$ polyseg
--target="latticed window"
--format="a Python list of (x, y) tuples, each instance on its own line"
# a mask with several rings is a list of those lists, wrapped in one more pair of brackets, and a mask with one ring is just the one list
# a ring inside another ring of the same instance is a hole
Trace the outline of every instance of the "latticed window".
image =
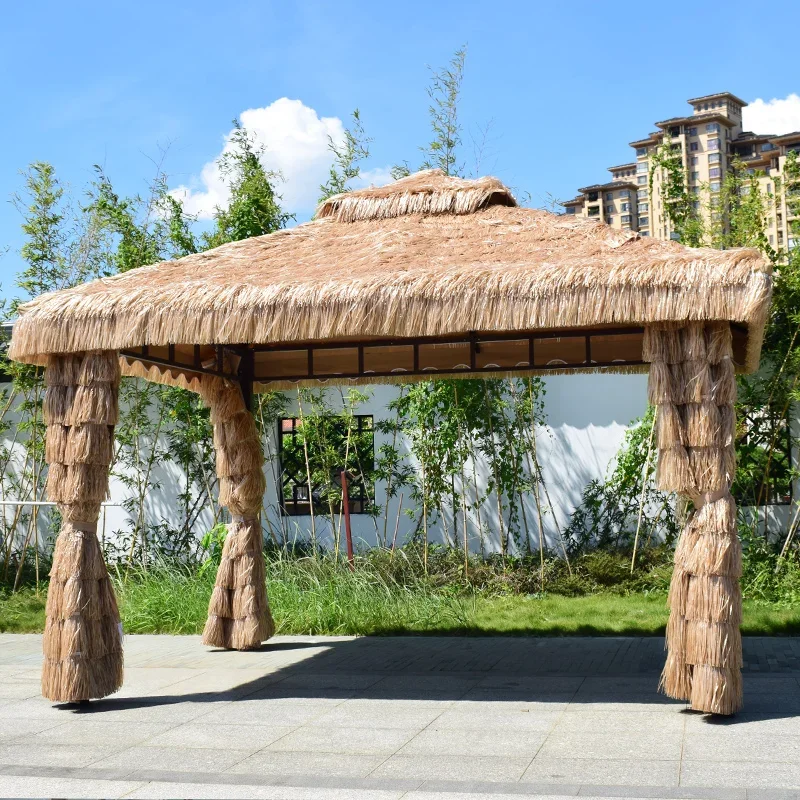
[(342, 489), (341, 472), (346, 470), (350, 514), (370, 513), (374, 497), (374, 438), (373, 417), (369, 415), (355, 415), (349, 418), (332, 415), (302, 421), (298, 418), (285, 418), (279, 421), (279, 441), (280, 477), (282, 490), (281, 511), (288, 516), (309, 515), (312, 502), (315, 513), (342, 512)]
[(739, 420), (737, 428), (737, 476), (733, 488), (735, 497), (739, 503), (746, 506), (790, 504), (792, 499), (792, 484), (794, 473), (792, 462), (792, 440), (789, 420), (777, 413), (771, 414), (764, 407), (747, 411), (739, 410)]

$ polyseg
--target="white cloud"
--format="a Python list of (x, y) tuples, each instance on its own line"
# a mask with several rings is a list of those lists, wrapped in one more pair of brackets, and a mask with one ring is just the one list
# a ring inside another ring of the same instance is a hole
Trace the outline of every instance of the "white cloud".
[[(265, 107), (245, 110), (240, 115), (241, 123), (265, 149), (262, 161), (267, 169), (279, 171), (285, 180), (276, 188), (282, 197), (282, 205), (290, 212), (308, 211), (314, 208), (319, 195), (319, 187), (327, 178), (332, 158), (329, 148), (329, 136), (337, 143), (343, 142), (345, 128), (338, 117), (319, 117), (316, 111), (301, 102), (284, 97)], [(212, 218), (215, 207), (227, 205), (230, 193), (216, 162), (218, 157), (203, 167), (198, 179), (191, 182), (191, 186), (181, 185), (170, 193), (183, 201), (186, 211), (203, 219)], [(231, 131), (226, 135), (222, 153), (228, 151), (231, 146)]]
[(780, 135), (800, 130), (800, 95), (793, 93), (782, 99), (774, 98), (768, 101), (758, 98), (743, 109), (743, 127), (756, 133)]
[(372, 186), (376, 187), (385, 185), (394, 181), (392, 176), (390, 167), (378, 167), (368, 170), (362, 170), (357, 178), (352, 181), (349, 185), (351, 189), (363, 188)]

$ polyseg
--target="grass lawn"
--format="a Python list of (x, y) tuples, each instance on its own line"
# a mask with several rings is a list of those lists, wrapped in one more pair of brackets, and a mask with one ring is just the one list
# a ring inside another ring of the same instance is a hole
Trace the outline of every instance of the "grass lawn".
[[(270, 595), (279, 634), (378, 634), (575, 635), (662, 635), (667, 621), (666, 596), (660, 593), (628, 595), (600, 594), (578, 597), (566, 597), (557, 595), (489, 597), (478, 595), (458, 595), (432, 590), (410, 590), (362, 581), (329, 581), (295, 575), (271, 582)], [(126, 586), (117, 585), (125, 631), (132, 633), (199, 633), (204, 623), (212, 579), (173, 575), (168, 579), (130, 580)], [(779, 635), (800, 634), (800, 608), (745, 600), (742, 632), (746, 635)], [(43, 629), (45, 596), (28, 588), (11, 595), (0, 593), (0, 632), (38, 632)]]

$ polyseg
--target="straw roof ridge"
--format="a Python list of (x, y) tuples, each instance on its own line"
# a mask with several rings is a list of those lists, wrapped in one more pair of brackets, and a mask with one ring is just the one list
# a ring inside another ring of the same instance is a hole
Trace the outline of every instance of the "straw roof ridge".
[(423, 170), (382, 187), (371, 187), (335, 195), (320, 204), (315, 215), (316, 219), (333, 218), (339, 222), (352, 222), (360, 220), (383, 220), (411, 214), (471, 214), (480, 209), (493, 205), (516, 206), (516, 201), (509, 189), (496, 178), (486, 177), (470, 180), (447, 175), (440, 169)]

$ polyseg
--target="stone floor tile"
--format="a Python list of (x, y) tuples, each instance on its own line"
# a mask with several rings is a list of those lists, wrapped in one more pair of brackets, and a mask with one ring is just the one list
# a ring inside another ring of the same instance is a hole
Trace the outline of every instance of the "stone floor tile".
[(503, 757), (428, 755), (407, 755), (397, 754), (383, 762), (369, 777), (376, 778), (405, 778), (412, 777), (426, 779), (453, 780), (478, 780), (490, 782), (506, 782), (519, 780), (530, 761), (530, 758), (507, 758)]
[(370, 701), (348, 701), (324, 713), (313, 721), (314, 726), (320, 728), (396, 728), (420, 730), (444, 714), (443, 707), (406, 707), (398, 702), (398, 708), (387, 709), (384, 705), (375, 707)]
[(12, 721), (8, 720), (0, 720), (0, 743), (9, 742), (37, 734), (41, 732), (53, 729), (63, 725), (64, 723), (63, 719), (51, 718), (34, 718), (30, 719), (22, 718), (17, 718)]
[(312, 724), (299, 728), (276, 741), (266, 748), (266, 752), (326, 753), (378, 755), (390, 755), (396, 752), (418, 734), (418, 728), (392, 728), (319, 728)]
[(93, 716), (87, 716), (72, 719), (56, 727), (39, 732), (27, 741), (50, 744), (76, 744), (81, 745), (123, 748), (141, 743), (173, 727), (173, 724), (163, 723), (138, 723), (110, 721)]
[(584, 758), (538, 757), (529, 766), (522, 777), (523, 781), (550, 783), (579, 783), (604, 785), (674, 787), (678, 786), (680, 761), (659, 760), (655, 761), (602, 758), (598, 759)]
[(661, 712), (633, 711), (596, 711), (581, 709), (577, 711), (559, 715), (553, 729), (554, 734), (580, 733), (591, 734), (615, 734), (619, 731), (625, 732), (640, 731), (648, 732), (657, 731), (669, 734), (681, 734), (686, 724), (685, 716), (678, 711), (673, 714), (665, 714)]
[(330, 777), (365, 777), (386, 760), (384, 756), (356, 754), (304, 753), (278, 752), (263, 750), (245, 759), (227, 770), (225, 774), (238, 774), (278, 776), (291, 775)]
[(258, 725), (275, 725), (283, 727), (296, 727), (307, 723), (330, 711), (337, 704), (323, 703), (273, 703), (263, 701), (254, 703), (248, 702), (230, 703), (210, 711), (197, 720), (203, 724)]
[(491, 688), (517, 692), (533, 691), (539, 694), (575, 694), (586, 679), (578, 676), (534, 676), (501, 674), (493, 673), (482, 677), (475, 689)]
[(173, 727), (145, 741), (146, 746), (224, 749), (253, 751), (263, 748), (295, 730), (293, 726), (248, 725), (208, 724), (197, 722), (190, 722)]
[(129, 767), (137, 770), (162, 769), (180, 772), (210, 772), (223, 771), (248, 756), (247, 751), (225, 748), (222, 742), (216, 750), (204, 748), (135, 746), (97, 761), (92, 765), (96, 769), (123, 769)]
[(713, 762), (718, 761), (779, 762), (800, 763), (800, 736), (778, 736), (757, 734), (749, 730), (729, 729), (687, 733), (684, 743), (683, 756), (687, 760)]
[[(140, 787), (126, 796), (132, 800), (155, 800), (179, 797), (188, 800), (211, 800), (215, 798), (238, 800), (323, 800), (398, 800), (406, 796), (403, 790), (356, 790), (348, 788), (319, 788), (309, 787), (207, 784), (151, 782)], [(473, 796), (470, 800), (478, 800)]]
[(684, 758), (681, 768), (681, 784), (686, 786), (729, 787), (743, 787), (750, 789), (780, 788), (785, 789), (800, 789), (800, 763), (788, 763), (741, 761), (698, 761)]
[(563, 712), (531, 711), (526, 708), (513, 708), (505, 710), (494, 708), (484, 711), (479, 708), (464, 710), (456, 708), (440, 713), (433, 723), (436, 728), (469, 731), (481, 730), (490, 731), (510, 731), (549, 732), (555, 728), (559, 720), (563, 718)]
[(32, 737), (15, 740), (8, 743), (0, 744), (0, 765), (53, 766), (81, 767), (89, 765), (111, 756), (119, 751), (120, 747), (91, 745), (84, 746), (70, 743), (54, 744), (37, 741)]
[(620, 730), (611, 733), (582, 733), (574, 730), (562, 731), (557, 730), (550, 734), (539, 753), (541, 759), (604, 759), (638, 761), (680, 760), (683, 735), (682, 731), (668, 733), (659, 729), (649, 731), (639, 730), (631, 732)]
[(24, 777), (0, 775), (0, 796), (6, 797), (27, 798), (55, 797), (62, 798), (84, 798), (89, 797), (120, 798), (130, 796), (131, 792), (136, 791), (142, 784), (138, 782), (90, 780), (59, 778)]
[(461, 756), (475, 756), (532, 759), (544, 742), (547, 734), (543, 732), (492, 729), (491, 730), (440, 728), (434, 723), (417, 735), (399, 751), (399, 755), (406, 756), (430, 755)]

